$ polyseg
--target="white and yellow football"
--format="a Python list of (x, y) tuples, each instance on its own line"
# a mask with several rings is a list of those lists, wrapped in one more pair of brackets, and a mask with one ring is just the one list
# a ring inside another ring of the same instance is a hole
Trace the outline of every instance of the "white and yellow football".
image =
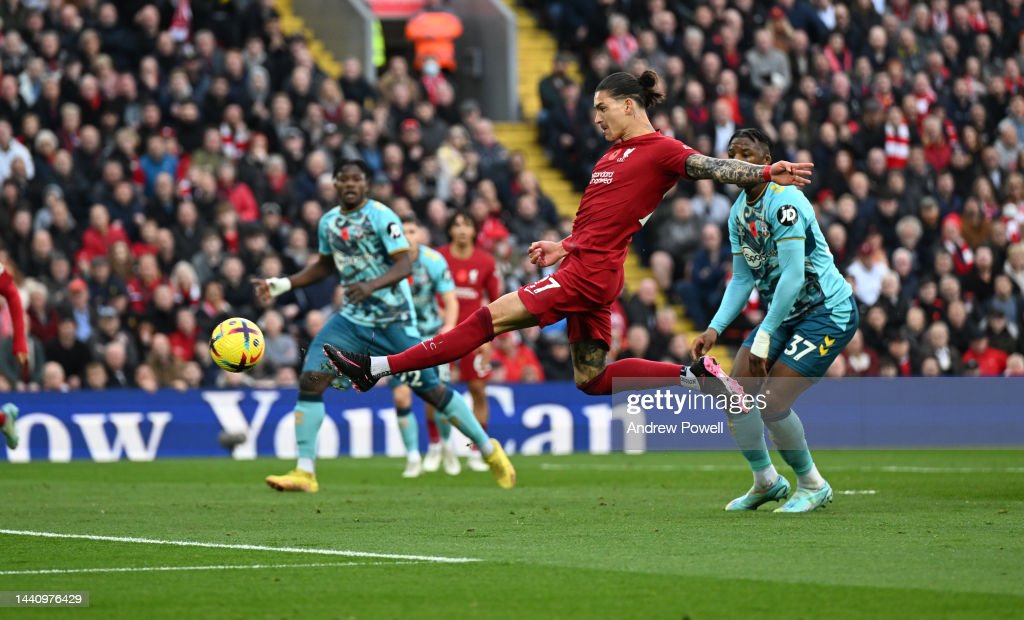
[(263, 356), (265, 348), (265, 343), (263, 335), (259, 327), (251, 321), (244, 318), (236, 317), (225, 320), (214, 329), (210, 339), (210, 353), (213, 360), (219, 367), (229, 372), (244, 372), (255, 366)]

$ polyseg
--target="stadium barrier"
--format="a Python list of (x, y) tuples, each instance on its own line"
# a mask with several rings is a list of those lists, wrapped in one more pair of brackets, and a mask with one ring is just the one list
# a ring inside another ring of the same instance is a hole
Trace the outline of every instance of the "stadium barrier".
[[(97, 392), (4, 394), (0, 399), (15, 402), (22, 411), (17, 423), (22, 440), (18, 449), (2, 452), (11, 463), (44, 460), (58, 462), (85, 459), (101, 462), (124, 460), (146, 461), (158, 458), (228, 456), (240, 459), (263, 457), (295, 458), (293, 406), (297, 392), (289, 389), (240, 389), (144, 392), (135, 390)], [(1024, 380), (976, 379), (873, 379), (824, 381), (803, 396), (797, 406), (813, 447), (824, 448), (1024, 446)], [(568, 382), (533, 385), (488, 385), (491, 408), (490, 433), (501, 440), (511, 454), (607, 453), (617, 451), (735, 449), (721, 411), (704, 409), (695, 401), (680, 402), (696, 393), (675, 389), (662, 391), (659, 409), (656, 391), (620, 393), (612, 399), (585, 396)], [(376, 389), (366, 394), (330, 391), (326, 396), (327, 414), (317, 443), (320, 457), (396, 455), (403, 454), (389, 389)], [(245, 440), (230, 449), (221, 446), (222, 433), (235, 433)], [(466, 442), (455, 430), (457, 450), (466, 454)], [(417, 402), (417, 414), (422, 422), (422, 404)]]

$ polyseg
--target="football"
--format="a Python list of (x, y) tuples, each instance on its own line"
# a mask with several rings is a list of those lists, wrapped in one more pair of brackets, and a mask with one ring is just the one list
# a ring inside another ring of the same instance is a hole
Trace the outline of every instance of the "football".
[(210, 338), (210, 354), (215, 363), (221, 368), (229, 372), (244, 372), (255, 366), (263, 356), (265, 345), (263, 334), (258, 326), (253, 322), (245, 318), (235, 317), (226, 320), (219, 324), (213, 331)]

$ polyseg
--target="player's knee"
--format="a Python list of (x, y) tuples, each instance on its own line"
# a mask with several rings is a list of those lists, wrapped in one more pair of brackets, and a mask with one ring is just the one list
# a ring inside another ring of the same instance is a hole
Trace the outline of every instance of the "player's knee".
[(589, 395), (604, 395), (608, 393), (607, 389), (602, 380), (603, 370), (602, 372), (588, 376), (580, 376), (580, 372), (575, 375), (575, 381), (577, 389)]
[(396, 390), (394, 394), (394, 404), (397, 409), (407, 409), (411, 408), (412, 404), (411, 391), (407, 390)]
[(302, 392), (318, 394), (322, 394), (326, 389), (330, 383), (330, 377), (321, 373), (306, 371), (301, 374), (299, 378), (299, 390)]
[(790, 398), (785, 395), (781, 395), (776, 392), (771, 390), (767, 390), (767, 394), (763, 394), (764, 402), (764, 406), (761, 411), (762, 420), (769, 421), (776, 420), (788, 414), (793, 404)]
[(450, 389), (443, 385), (438, 386), (422, 391), (417, 391), (418, 396), (425, 402), (433, 406), (439, 410), (444, 408), (450, 399), (449, 393)]

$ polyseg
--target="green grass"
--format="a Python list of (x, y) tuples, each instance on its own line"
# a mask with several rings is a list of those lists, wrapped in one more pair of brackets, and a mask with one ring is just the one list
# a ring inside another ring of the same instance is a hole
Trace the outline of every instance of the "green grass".
[(733, 617), (826, 618), (1009, 618), (1024, 615), (1024, 518), (1024, 462), (1019, 451), (960, 451), (952, 452), (820, 452), (816, 459), (836, 490), (876, 490), (876, 494), (839, 495), (827, 510), (810, 515), (726, 514), (722, 505), (749, 485), (749, 476), (736, 454), (704, 453), (517, 458), (520, 488), (506, 493), (493, 486), (489, 475), (467, 472), (455, 479), (437, 473), (412, 481), (400, 479), (401, 461), (383, 459), (320, 462), (318, 495), (277, 494), (263, 485), (262, 477), (291, 467), (282, 461), (170, 460), (151, 463), (4, 465), (0, 470), (0, 528), (66, 533), (477, 558), (476, 564), (445, 564), (245, 550), (183, 547), (0, 534), (0, 571), (87, 568), (330, 563), (334, 566), (161, 572), (0, 575), (0, 590), (88, 590), (91, 608), (38, 611), (0, 609), (0, 615), (25, 617), (432, 618), (728, 618)]

